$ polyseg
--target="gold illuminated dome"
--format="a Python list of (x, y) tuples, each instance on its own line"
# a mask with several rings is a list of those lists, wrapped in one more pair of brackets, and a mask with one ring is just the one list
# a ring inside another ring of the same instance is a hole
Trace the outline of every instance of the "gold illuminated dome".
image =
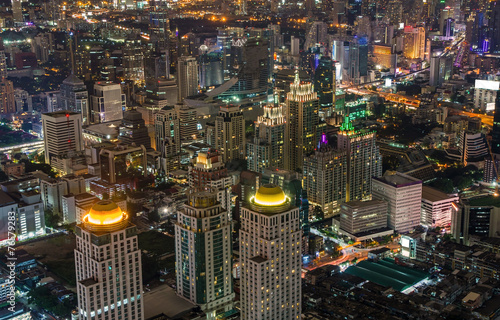
[(286, 196), (282, 189), (278, 186), (273, 184), (265, 184), (260, 187), (257, 191), (253, 199), (254, 203), (263, 206), (276, 206), (284, 204), (287, 200)]
[(100, 201), (93, 205), (86, 217), (86, 222), (96, 225), (108, 225), (120, 222), (121, 221), (126, 218), (125, 214), (117, 204), (112, 201), (108, 200)]

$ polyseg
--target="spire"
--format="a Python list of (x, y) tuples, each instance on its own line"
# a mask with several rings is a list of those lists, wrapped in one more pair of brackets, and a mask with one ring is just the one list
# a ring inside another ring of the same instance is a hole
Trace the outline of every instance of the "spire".
[(294, 84), (300, 84), (299, 70), (297, 69), (296, 68), (295, 73)]
[(349, 132), (354, 131), (354, 126), (352, 124), (348, 115), (347, 114), (344, 118), (344, 122), (342, 124), (340, 128), (341, 131), (345, 131)]
[(322, 146), (324, 146), (328, 145), (328, 141), (327, 137), (325, 133), (322, 133), (321, 137), (318, 143), (318, 150), (321, 149)]

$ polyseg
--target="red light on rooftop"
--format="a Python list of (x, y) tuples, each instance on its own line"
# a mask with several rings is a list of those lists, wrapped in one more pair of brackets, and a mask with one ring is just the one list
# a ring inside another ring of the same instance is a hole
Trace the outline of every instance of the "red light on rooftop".
[(69, 114), (68, 112), (66, 115), (66, 116), (68, 119), (70, 115)]

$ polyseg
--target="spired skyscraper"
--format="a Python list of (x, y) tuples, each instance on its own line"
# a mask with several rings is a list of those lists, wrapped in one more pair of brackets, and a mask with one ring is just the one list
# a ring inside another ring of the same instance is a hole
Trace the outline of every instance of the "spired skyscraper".
[(307, 83), (301, 84), (298, 73), (296, 72), (294, 83), (290, 87), (290, 92), (287, 93), (286, 104), (286, 119), (288, 124), (285, 134), (285, 169), (290, 170), (295, 170), (302, 167), (304, 155), (313, 151), (317, 143), (317, 130), (319, 122), (319, 100), (316, 92), (314, 92), (312, 83)]
[(217, 314), (228, 311), (232, 309), (234, 295), (232, 281), (232, 225), (228, 214), (217, 200), (217, 194), (209, 189), (190, 189), (187, 195), (188, 199), (182, 210), (178, 212), (178, 218), (175, 226), (176, 244), (176, 260), (177, 294), (198, 305), (206, 313), (209, 320), (216, 319)]
[(282, 189), (276, 185), (268, 184), (260, 187), (247, 205), (242, 208), (241, 215), (240, 244), (241, 272), (241, 320), (262, 320), (266, 319), (281, 320), (299, 319), (301, 312), (301, 242), (302, 232), (300, 227), (299, 208), (292, 206), (290, 198), (286, 196)]
[(129, 222), (128, 217), (114, 202), (107, 200), (96, 202), (89, 212), (76, 227), (76, 239), (75, 260), (79, 319), (90, 319), (95, 320), (116, 319), (139, 320), (144, 319), (144, 312), (142, 294), (142, 279), (141, 252), (138, 246), (136, 226)]
[(255, 134), (252, 142), (247, 143), (247, 168), (252, 171), (257, 172), (263, 172), (264, 169), (269, 167), (276, 168), (284, 168), (284, 148), (286, 123), (282, 105), (267, 105), (263, 106), (264, 114), (258, 118), (255, 124)]

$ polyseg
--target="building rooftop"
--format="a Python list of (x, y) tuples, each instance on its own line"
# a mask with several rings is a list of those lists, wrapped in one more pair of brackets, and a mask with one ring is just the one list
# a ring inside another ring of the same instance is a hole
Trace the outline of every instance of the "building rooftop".
[(500, 197), (496, 197), (491, 195), (487, 196), (472, 198), (468, 200), (470, 206), (489, 206), (500, 207)]
[(386, 173), (385, 175), (379, 178), (378, 177), (374, 177), (373, 179), (395, 187), (397, 188), (402, 187), (410, 186), (411, 185), (422, 184), (422, 181), (418, 179), (412, 177), (398, 172), (394, 172), (396, 173), (388, 174)]
[(67, 117), (67, 115), (78, 115), (80, 114), (72, 111), (66, 110), (60, 110), (62, 111), (58, 111), (41, 114), (44, 116), (46, 116), (56, 118)]
[(427, 200), (431, 202), (436, 202), (440, 201), (449, 200), (452, 198), (445, 193), (437, 189), (427, 186), (423, 186), (422, 189), (422, 198), (423, 200)]
[(387, 202), (386, 202), (382, 200), (374, 200), (362, 201), (356, 200), (354, 201), (346, 202), (345, 205), (350, 207), (353, 208), (362, 208), (369, 207), (377, 205), (383, 205), (383, 204), (387, 205)]
[(15, 203), (15, 200), (11, 197), (5, 192), (0, 190), (0, 205), (3, 206), (4, 206)]
[(117, 121), (112, 121), (93, 125), (87, 126), (89, 127), (84, 128), (84, 131), (94, 133), (100, 134), (105, 136), (112, 135), (118, 135), (118, 128), (121, 123), (121, 120), (115, 120)]

